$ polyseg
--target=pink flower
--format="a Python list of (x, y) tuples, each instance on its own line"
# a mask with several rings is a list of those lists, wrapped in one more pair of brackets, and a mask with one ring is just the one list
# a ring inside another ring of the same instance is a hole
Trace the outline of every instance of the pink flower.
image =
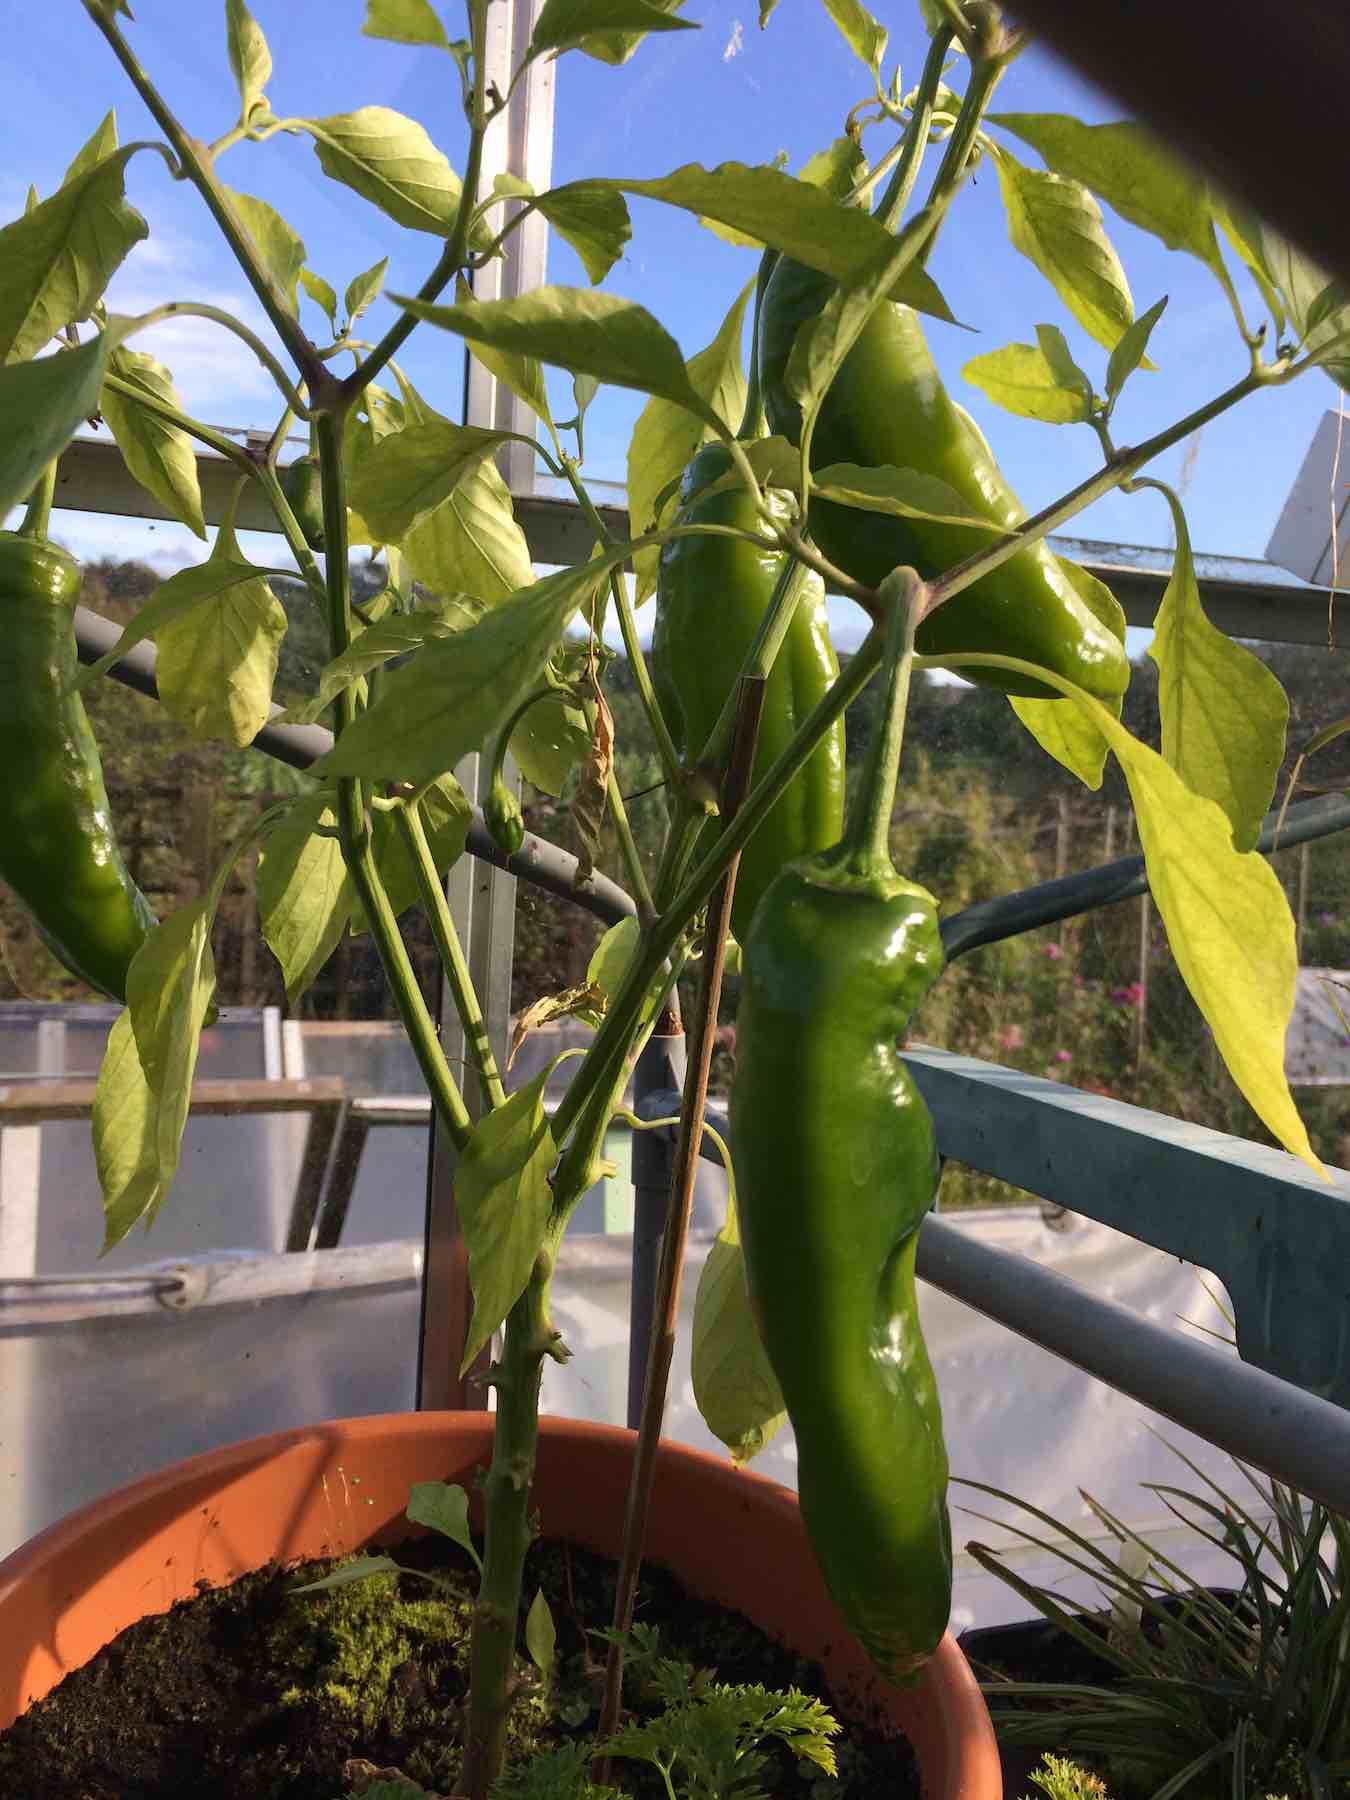
[(1145, 991), (1142, 983), (1136, 982), (1124, 987), (1112, 989), (1111, 999), (1118, 1004), (1134, 1008), (1138, 1008), (1142, 1003)]
[(1061, 955), (1061, 950), (1058, 944), (1051, 943), (1043, 946), (1043, 950), (1046, 957), (1050, 960), (1054, 961), (1059, 959)]
[(1024, 1047), (1025, 1039), (1023, 1030), (1015, 1025), (1008, 1028), (1000, 1034), (999, 1042), (1002, 1048), (1009, 1050), (1015, 1050)]
[(1079, 975), (1074, 975), (1073, 980), (1073, 985), (1076, 990), (1082, 990), (1085, 985), (1084, 978)]
[(1063, 1064), (1068, 1064), (1072, 1059), (1072, 1053), (1065, 1049), (1059, 1049), (1056, 1053), (1056, 1062)]

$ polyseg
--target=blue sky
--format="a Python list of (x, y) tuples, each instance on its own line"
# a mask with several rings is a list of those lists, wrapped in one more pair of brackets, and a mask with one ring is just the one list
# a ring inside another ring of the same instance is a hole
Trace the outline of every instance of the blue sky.
[[(616, 70), (572, 53), (559, 62), (554, 184), (588, 175), (659, 175), (687, 161), (768, 160), (785, 150), (794, 169), (835, 136), (869, 80), (816, 0), (783, 0), (765, 32), (742, 0), (687, 0), (703, 29), (648, 39), (628, 66)], [(1045, 282), (1009, 245), (992, 170), (961, 195), (930, 266), (968, 332), (931, 323), (929, 340), (953, 392), (975, 415), (1028, 508), (1046, 503), (1098, 465), (1096, 444), (1088, 429), (1041, 426), (1003, 414), (959, 376), (966, 359), (1012, 340), (1032, 341), (1037, 321), (1060, 325), (1082, 364), (1100, 380), (1105, 354), (1080, 332)], [(319, 116), (379, 103), (418, 117), (458, 168), (464, 160), (456, 75), (446, 56), (360, 37), (366, 0), (253, 0), (275, 60), (269, 95), (277, 115)], [(10, 36), (7, 105), (0, 117), (0, 218), (19, 212), (29, 179), (47, 194), (108, 107), (115, 104), (122, 141), (158, 134), (100, 37), (75, 6), (24, 8), (22, 30)], [(1259, 395), (1159, 461), (1154, 472), (1183, 485), (1196, 550), (1260, 557), (1319, 419), (1340, 397), (1330, 382), (1315, 373), (1289, 388)], [(1221, 293), (1206, 271), (1107, 214), (1140, 312), (1165, 293), (1171, 303), (1150, 347), (1159, 373), (1137, 375), (1117, 413), (1118, 439), (1137, 442), (1202, 403), (1241, 375), (1246, 360)], [(322, 176), (309, 139), (278, 136), (265, 146), (241, 145), (220, 162), (224, 181), (270, 200), (306, 238), (310, 265), (337, 288), (389, 251), (389, 288), (411, 292), (435, 257), (433, 239), (395, 227), (371, 206)], [(110, 289), (113, 308), (129, 312), (172, 297), (226, 305), (260, 330), (266, 325), (195, 195), (149, 154), (130, 162), (128, 192), (152, 227)], [(752, 252), (728, 246), (673, 209), (633, 201), (634, 238), (606, 284), (656, 312), (690, 355), (706, 343), (755, 264)], [(232, 124), (237, 104), (226, 56), (222, 4), (192, 0), (137, 0), (135, 22), (122, 22), (139, 57), (194, 134), (211, 139)], [(238, 342), (209, 324), (183, 319), (136, 340), (171, 365), (188, 409), (217, 425), (269, 425), (278, 410), (270, 382)], [(1121, 116), (1119, 108), (1036, 49), (1014, 65), (995, 104), (1015, 111), (1075, 111), (1092, 122)], [(185, 531), (67, 513), (57, 528), (79, 553), (147, 554), (162, 568), (203, 552)], [(1141, 544), (1169, 544), (1171, 523), (1161, 498), (1112, 496), (1080, 516), (1080, 535)], [(587, 476), (621, 481), (626, 434), (642, 397), (606, 390), (587, 421)], [(403, 361), (433, 403), (457, 413), (462, 352), (451, 337), (427, 329), (414, 338)], [(900, 58), (908, 86), (917, 78), (926, 45), (912, 0), (877, 9), (892, 30), (886, 70)], [(556, 242), (550, 252), (549, 280), (585, 282), (572, 252)], [(367, 319), (374, 332), (393, 315), (382, 301)], [(455, 9), (444, 9), (453, 34), (464, 28)], [(887, 142), (878, 131), (866, 140), (874, 154)]]

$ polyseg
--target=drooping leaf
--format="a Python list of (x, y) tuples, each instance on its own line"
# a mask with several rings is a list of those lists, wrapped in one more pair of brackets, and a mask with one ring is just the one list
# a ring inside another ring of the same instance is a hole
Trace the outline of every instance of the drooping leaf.
[[(667, 508), (663, 508), (661, 521), (656, 516), (656, 499), (677, 479), (707, 434), (704, 422), (685, 407), (665, 398), (650, 397), (633, 428), (628, 450), (627, 483), (631, 527), (634, 535), (649, 532), (665, 519)], [(752, 281), (738, 294), (711, 343), (687, 363), (689, 382), (726, 426), (736, 430), (745, 405), (746, 384), (741, 355), (745, 311), (755, 285)], [(654, 592), (660, 552), (655, 546), (634, 553), (635, 588), (634, 604), (640, 606)]]
[(1015, 415), (1053, 424), (1082, 423), (1089, 417), (1090, 405), (1077, 385), (1065, 386), (1058, 368), (1054, 367), (1040, 346), (1016, 342), (971, 360), (962, 368), (962, 376), (983, 391), (996, 404)]
[(599, 684), (594, 682), (588, 700), (594, 719), (587, 752), (571, 802), (570, 815), (578, 843), (576, 880), (578, 884), (590, 879), (600, 848), (600, 839), (607, 808), (609, 780), (613, 769), (614, 747), (614, 729), (611, 711)]
[(526, 538), (514, 516), (509, 489), (490, 457), (470, 468), (447, 499), (415, 523), (404, 536), (401, 547), (411, 576), (437, 595), (466, 593), (489, 607), (532, 584), (533, 567)]
[(351, 113), (306, 122), (323, 171), (377, 206), (399, 225), (447, 237), (454, 228), (462, 189), (459, 177), (419, 123), (386, 107), (368, 106)]
[[(679, 18), (651, 0), (545, 0), (535, 25), (527, 54), (529, 59), (574, 48), (585, 48), (598, 38), (601, 48), (591, 52), (611, 61), (602, 53), (618, 39), (634, 38), (634, 44), (651, 31), (664, 32), (696, 28), (695, 22)], [(611, 60), (628, 60), (626, 54)]]
[(787, 1420), (783, 1397), (753, 1320), (733, 1197), (729, 1202), (725, 1224), (710, 1249), (701, 1274), (696, 1295), (692, 1330), (691, 1371), (696, 1404), (706, 1424), (738, 1463), (748, 1461), (760, 1452)]
[[(196, 459), (191, 441), (185, 432), (130, 394), (119, 392), (105, 383), (99, 405), (103, 416), (133, 477), (200, 538), (206, 538)], [(137, 393), (181, 411), (181, 403), (169, 370), (152, 356), (122, 346), (112, 353), (107, 372), (128, 384)]]
[(603, 281), (620, 257), (631, 236), (631, 221), (623, 195), (610, 186), (591, 181), (578, 181), (547, 192), (537, 199), (536, 208), (576, 252), (593, 284)]
[(506, 1065), (509, 1072), (521, 1046), (533, 1032), (559, 1018), (577, 1016), (594, 1025), (603, 1014), (605, 1000), (600, 988), (588, 984), (563, 990), (556, 994), (542, 996), (529, 1004), (517, 1013), (513, 1024)]
[(422, 608), (411, 614), (394, 613), (369, 625), (357, 635), (348, 649), (322, 668), (316, 693), (308, 700), (292, 704), (274, 720), (278, 723), (311, 724), (319, 719), (339, 693), (398, 656), (407, 655), (431, 639), (449, 636), (478, 621), (484, 609), (481, 603), (464, 596), (452, 596), (436, 605)]
[(282, 969), (288, 1003), (293, 1011), (335, 949), (358, 903), (336, 835), (336, 817), (330, 802), (322, 797), (302, 801), (272, 828), (264, 841), (255, 884), (260, 930)]
[(481, 1572), (482, 1564), (469, 1527), (467, 1492), (461, 1485), (439, 1481), (412, 1483), (406, 1515), (410, 1522), (423, 1525), (438, 1532), (466, 1550)]
[(551, 1611), (542, 1589), (539, 1588), (527, 1614), (524, 1636), (527, 1650), (546, 1684), (550, 1680), (554, 1664), (556, 1648), (556, 1629)]
[(435, 778), (481, 745), (538, 682), (542, 668), (568, 619), (624, 552), (620, 547), (585, 565), (563, 569), (534, 583), (452, 640), (426, 644), (407, 666), (389, 674), (377, 702), (344, 731), (341, 740), (317, 767), (321, 772), (421, 782)]
[(231, 68), (239, 90), (241, 103), (241, 119), (247, 119), (254, 107), (264, 100), (266, 85), (272, 73), (272, 59), (264, 34), (243, 0), (226, 0), (227, 49)]
[(108, 328), (78, 348), (29, 361), (0, 366), (0, 414), (7, 426), (0, 438), (0, 517), (30, 494), (48, 464), (63, 451), (82, 421), (97, 411), (108, 357), (120, 341), (122, 321), (110, 320)]
[(238, 215), (259, 253), (263, 264), (293, 314), (297, 309), (297, 284), (305, 263), (307, 253), (303, 241), (268, 201), (239, 191), (223, 188), (233, 209)]
[(382, 439), (351, 470), (350, 503), (385, 541), (397, 543), (428, 514), (443, 504), (465, 478), (471, 475), (506, 439), (507, 433), (474, 426), (460, 426), (438, 414)]
[(1176, 535), (1173, 570), (1158, 611), (1149, 655), (1158, 667), (1163, 756), (1191, 791), (1213, 800), (1230, 819), (1236, 849), (1251, 850), (1257, 842), (1284, 757), (1289, 708), (1288, 698), (1273, 672), (1251, 652), (1215, 627), (1205, 614), (1196, 577), (1188, 529), (1179, 498), (1165, 489)]
[(1312, 354), (1341, 387), (1350, 389), (1350, 303), (1341, 284), (1329, 281), (1325, 271), (1269, 226), (1261, 226), (1260, 239), (1263, 260), (1291, 326), (1306, 351)]
[(976, 512), (958, 493), (939, 478), (914, 469), (896, 469), (888, 466), (868, 467), (844, 463), (821, 469), (812, 486), (820, 498), (864, 511), (885, 513), (983, 529), (995, 536), (1007, 535), (1005, 528)]
[[(589, 33), (577, 46), (581, 53), (611, 66), (620, 66), (630, 59), (647, 35), (646, 27), (639, 29), (605, 29)], [(684, 4), (684, 0), (650, 0), (650, 4), (663, 13), (675, 13)]]
[(1133, 320), (1133, 303), (1127, 277), (1104, 226), (1100, 209), (1089, 190), (1079, 181), (1051, 172), (1028, 168), (1002, 148), (994, 156), (1012, 244), (1046, 277), (1081, 327), (1110, 351)]
[(878, 71), (884, 57), (888, 40), (888, 32), (858, 0), (824, 0), (825, 7), (852, 51), (867, 68)]
[(625, 918), (607, 929), (593, 953), (587, 972), (587, 984), (599, 989), (607, 1003), (614, 998), (639, 945), (640, 931), (636, 918)]
[(362, 28), (363, 35), (409, 45), (423, 45), (449, 49), (449, 42), (443, 25), (429, 0), (367, 0), (367, 13)]
[[(1010, 696), (1010, 704), (1017, 717), (1041, 747), (1092, 791), (1100, 789), (1109, 746), (1092, 719), (1075, 707), (1067, 707), (1057, 700)], [(1121, 642), (1125, 642), (1126, 623), (1123, 609), (1108, 587), (1080, 565), (1058, 556), (1056, 562), (1090, 612)], [(1123, 695), (1116, 697), (1109, 710), (1118, 719), (1123, 709)]]
[(268, 719), (281, 642), (287, 630), (286, 613), (258, 569), (225, 559), (221, 565), (232, 578), (207, 593), (199, 591), (196, 603), (155, 624), (156, 676), (160, 701), (168, 713), (195, 735), (241, 747), (250, 743)]
[(583, 712), (572, 694), (559, 690), (529, 707), (511, 733), (510, 753), (525, 777), (538, 789), (556, 798), (560, 796), (569, 774), (590, 753), (591, 735)]
[[(472, 353), (490, 373), (528, 406), (546, 425), (552, 422), (542, 366), (536, 356), (526, 351), (508, 351), (481, 341), (474, 343)], [(472, 307), (478, 303), (461, 275), (456, 282), (456, 300), (459, 305)]]
[(525, 1289), (544, 1238), (553, 1202), (548, 1176), (557, 1154), (543, 1103), (548, 1069), (479, 1121), (456, 1167), (456, 1203), (467, 1246), (474, 1308), (461, 1369), (467, 1369)]
[(138, 146), (132, 145), (116, 151), (63, 186), (55, 194), (0, 231), (0, 363), (26, 363), (68, 324), (90, 317), (110, 279), (134, 245), (149, 234), (146, 222), (125, 200), (125, 167)]
[(1051, 170), (1086, 186), (1129, 222), (1161, 239), (1167, 248), (1192, 254), (1216, 272), (1223, 266), (1213, 226), (1214, 208), (1207, 184), (1142, 126), (1129, 121), (1088, 126), (1067, 115), (1017, 113), (990, 115), (990, 122), (1003, 126), (1037, 150)]

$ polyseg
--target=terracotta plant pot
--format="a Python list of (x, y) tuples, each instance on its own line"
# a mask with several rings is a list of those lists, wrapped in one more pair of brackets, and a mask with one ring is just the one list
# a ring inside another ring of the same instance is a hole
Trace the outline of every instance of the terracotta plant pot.
[[(413, 1482), (445, 1478), (473, 1488), (472, 1473), (490, 1456), (492, 1420), (486, 1413), (380, 1415), (270, 1435), (183, 1461), (86, 1506), (33, 1539), (0, 1565), (0, 1729), (134, 1622), (193, 1595), (201, 1581), (215, 1587), (268, 1564), (348, 1553), (399, 1527)], [(947, 1635), (920, 1685), (907, 1693), (882, 1687), (852, 1643), (818, 1575), (791, 1490), (702, 1452), (667, 1443), (660, 1451), (647, 1552), (701, 1598), (725, 1603), (825, 1667), (838, 1693), (880, 1705), (912, 1741), (922, 1773), (926, 1800), (1002, 1800), (999, 1758), (986, 1708), (962, 1652)], [(547, 1417), (542, 1424), (534, 1497), (548, 1536), (614, 1555), (620, 1538), (634, 1433), (612, 1427)]]

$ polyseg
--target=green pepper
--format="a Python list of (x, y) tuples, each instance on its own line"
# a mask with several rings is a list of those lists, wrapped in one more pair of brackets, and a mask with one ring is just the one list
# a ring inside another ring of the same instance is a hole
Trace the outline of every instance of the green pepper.
[[(948, 397), (912, 308), (884, 301), (844, 360), (818, 413), (809, 452), (813, 473), (838, 464), (913, 469), (940, 479), (980, 516), (1011, 528), (1026, 518), (975, 425)], [(1129, 675), (1123, 610), (1103, 584), (1038, 541), (947, 602), (920, 626), (916, 649), (930, 657), (978, 651), (1012, 655), (1053, 670), (1110, 705), (1125, 691)], [(987, 531), (871, 512), (813, 499), (809, 531), (828, 560), (856, 580), (876, 587), (896, 566), (910, 566), (932, 579), (995, 541)], [(816, 317), (834, 290), (831, 279), (782, 256), (768, 282), (760, 322), (760, 375), (770, 430), (800, 443), (801, 410), (786, 388), (787, 363), (800, 328)], [(1057, 690), (1023, 677), (965, 671), (969, 678), (1017, 695), (1058, 698)]]
[(324, 516), (320, 466), (316, 457), (306, 456), (287, 465), (279, 474), (282, 491), (294, 515), (308, 546), (316, 552), (324, 549)]
[[(651, 661), (653, 680), (677, 750), (686, 758), (697, 757), (717, 724), (777, 584), (783, 557), (729, 536), (675, 538), (661, 549)], [(845, 785), (843, 721), (833, 727), (746, 846), (741, 858), (733, 906), (733, 931), (742, 939), (764, 890), (788, 860), (834, 842), (842, 826)], [(838, 664), (828, 636), (822, 583), (813, 575), (806, 581), (786, 637), (768, 677), (753, 772), (756, 781), (785, 748), (796, 730), (838, 676)], [(762, 531), (752, 498), (740, 484), (710, 495), (704, 492), (732, 469), (731, 454), (719, 443), (701, 448), (684, 474), (677, 522), (726, 525)]]
[(0, 532), (0, 757), (6, 774), (0, 806), (0, 874), (30, 911), (46, 944), (67, 969), (108, 996), (125, 1003), (127, 971), (132, 958), (156, 923), (152, 910), (130, 876), (116, 841), (97, 747), (82, 701), (72, 687), (78, 671), (72, 623), (81, 583), (79, 566), (63, 550), (37, 536)]
[(947, 1629), (951, 1594), (951, 1536), (946, 1508), (947, 1464), (938, 1394), (916, 1311), (915, 1258), (919, 1228), (934, 1199), (939, 1164), (932, 1119), (897, 1047), (910, 1016), (944, 967), (934, 898), (896, 873), (887, 847), (912, 661), (908, 621), (896, 611), (886, 659), (888, 702), (850, 811), (848, 832), (835, 847), (791, 864), (769, 885), (742, 946), (741, 989), (730, 1113), (730, 1145), (748, 1290), (755, 1320), (795, 1432), (799, 1496), (804, 1522), (830, 1591), (861, 1645), (887, 1680), (904, 1683), (916, 1675)]

